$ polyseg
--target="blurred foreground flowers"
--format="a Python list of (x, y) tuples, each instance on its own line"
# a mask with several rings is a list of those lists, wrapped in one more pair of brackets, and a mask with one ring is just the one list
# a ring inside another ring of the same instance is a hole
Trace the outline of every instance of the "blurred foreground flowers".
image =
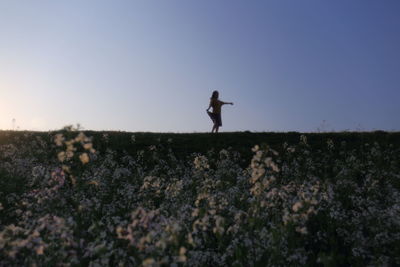
[[(184, 159), (178, 159), (169, 148), (156, 144), (132, 154), (107, 149), (100, 153), (92, 139), (83, 133), (74, 133), (52, 135), (51, 142), (30, 135), (23, 141), (0, 145), (0, 266), (58, 265), (63, 266), (81, 265), (96, 266), (255, 266), (319, 265), (391, 266), (400, 264), (400, 157), (400, 149), (392, 146), (382, 147), (378, 144), (364, 144), (358, 149), (348, 150), (345, 144), (334, 144), (332, 140), (327, 140), (325, 149), (314, 149), (303, 134), (298, 144), (283, 144), (281, 148), (275, 150), (265, 145), (253, 147), (253, 158), (246, 168), (242, 167), (240, 154), (229, 149), (205, 154), (194, 154)], [(110, 135), (103, 135), (104, 146), (109, 142)], [(137, 139), (133, 134), (128, 142), (137, 143)]]

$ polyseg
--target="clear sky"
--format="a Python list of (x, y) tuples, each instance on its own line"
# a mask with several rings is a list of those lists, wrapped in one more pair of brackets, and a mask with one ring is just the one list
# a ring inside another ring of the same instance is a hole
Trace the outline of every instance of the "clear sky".
[(400, 130), (400, 0), (302, 0), (256, 0), (252, 1), (236, 0), (104, 0), (26, 1), (0, 0), (0, 129), (11, 129), (13, 118), (20, 129), (39, 130), (58, 129), (68, 124), (81, 123), (85, 129), (168, 132), (202, 132), (211, 130), (211, 122), (205, 111), (213, 90), (219, 90), (221, 100), (234, 102), (234, 106), (223, 106), (223, 131), (277, 131), (358, 130)]

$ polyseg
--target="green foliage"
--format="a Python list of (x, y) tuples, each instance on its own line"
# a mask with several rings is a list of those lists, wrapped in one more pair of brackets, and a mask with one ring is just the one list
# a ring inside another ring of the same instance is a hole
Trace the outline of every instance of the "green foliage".
[(390, 266), (400, 264), (400, 154), (399, 133), (327, 133), (323, 134), (275, 133), (170, 134), (76, 131), (71, 128), (52, 133), (0, 132), (0, 266), (46, 265), (147, 266), (175, 265), (202, 266)]

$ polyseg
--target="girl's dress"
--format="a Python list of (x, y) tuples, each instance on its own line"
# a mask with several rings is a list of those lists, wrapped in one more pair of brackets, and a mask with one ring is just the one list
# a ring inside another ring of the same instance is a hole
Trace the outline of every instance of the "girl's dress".
[(210, 102), (210, 104), (213, 109), (213, 111), (211, 112), (207, 111), (207, 112), (214, 124), (217, 124), (218, 127), (222, 126), (221, 110), (222, 104), (222, 103), (224, 103), (217, 99), (211, 99)]

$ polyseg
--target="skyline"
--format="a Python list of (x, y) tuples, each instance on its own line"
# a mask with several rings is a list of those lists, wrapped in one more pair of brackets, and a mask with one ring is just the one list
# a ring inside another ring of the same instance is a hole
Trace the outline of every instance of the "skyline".
[(289, 1), (273, 1), (245, 3), (240, 1), (217, 1), (188, 2), (187, 1), (70, 1), (0, 2), (0, 130), (12, 129), (13, 118), (21, 130), (55, 130), (67, 125), (80, 123), (86, 130), (116, 130), (138, 132), (209, 132), (213, 126), (205, 111), (213, 90), (219, 90), (221, 99), (236, 104), (223, 107), (221, 131), (288, 131), (311, 132), (315, 131), (372, 130), (399, 131), (400, 97), (400, 34), (400, 3), (392, 0), (381, 2), (367, 0), (324, 2), (313, 0), (301, 2)]

